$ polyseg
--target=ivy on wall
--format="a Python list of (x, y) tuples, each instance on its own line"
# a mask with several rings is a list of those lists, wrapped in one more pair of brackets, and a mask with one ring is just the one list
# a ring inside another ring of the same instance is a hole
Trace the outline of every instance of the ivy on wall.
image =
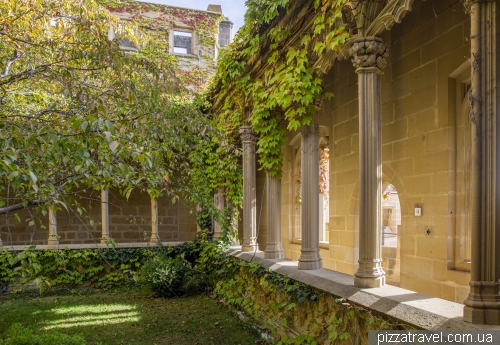
[[(99, 0), (98, 2), (115, 14), (131, 19), (138, 28), (140, 41), (149, 42), (147, 47), (141, 47), (142, 52), (145, 48), (153, 54), (161, 53), (161, 58), (175, 68), (176, 77), (182, 85), (194, 86), (194, 90), (198, 92), (202, 90), (207, 80), (215, 72), (215, 62), (214, 57), (215, 49), (218, 39), (219, 22), (225, 18), (222, 14), (203, 11), (135, 1), (131, 0)], [(169, 53), (169, 37), (171, 30), (177, 28), (193, 30), (193, 38), (200, 42), (199, 57), (182, 57)]]
[(140, 269), (145, 261), (160, 252), (177, 254), (173, 248), (154, 247), (150, 248), (94, 249), (71, 250), (66, 249), (37, 250), (35, 246), (20, 252), (12, 252), (0, 249), (0, 294), (7, 291), (9, 286), (15, 286), (14, 292), (22, 292), (30, 285), (36, 285), (42, 294), (46, 288), (61, 287), (77, 287), (86, 282), (96, 288), (109, 288), (127, 283), (131, 283), (137, 280)]
[(214, 296), (222, 303), (251, 317), (263, 330), (267, 331), (281, 344), (360, 344), (367, 343), (368, 330), (398, 329), (403, 331), (416, 328), (351, 303), (344, 299), (319, 290), (263, 267), (258, 263), (245, 261), (228, 254), (213, 242), (208, 242), (201, 248), (196, 268), (205, 272), (208, 281), (212, 284)]
[[(347, 31), (339, 24), (345, 0), (315, 0), (314, 2), (281, 0), (251, 0), (247, 2), (248, 9), (245, 18), (245, 23), (228, 49), (221, 52), (212, 88), (213, 105), (212, 111), (218, 115), (220, 127), (226, 130), (227, 136), (235, 138), (240, 125), (244, 122), (249, 123), (258, 135), (258, 146), (259, 162), (262, 168), (270, 172), (272, 176), (280, 176), (283, 157), (280, 151), (286, 139), (286, 130), (296, 131), (302, 126), (309, 124), (321, 100), (332, 95), (324, 94), (321, 75), (315, 68), (315, 64), (324, 53), (338, 50), (348, 36)], [(295, 14), (302, 8), (306, 8), (309, 12), (301, 18), (295, 18), (291, 13)]]

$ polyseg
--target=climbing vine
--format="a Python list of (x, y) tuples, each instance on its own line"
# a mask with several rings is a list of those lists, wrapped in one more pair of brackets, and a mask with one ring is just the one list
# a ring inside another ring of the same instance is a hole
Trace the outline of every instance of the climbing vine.
[(401, 323), (349, 302), (345, 299), (322, 291), (261, 266), (259, 263), (246, 261), (230, 256), (212, 244), (208, 244), (201, 252), (198, 262), (198, 268), (202, 267), (209, 277), (217, 275), (213, 282), (213, 294), (222, 303), (241, 312), (255, 320), (261, 329), (269, 333), (280, 344), (360, 344), (367, 343), (368, 330), (399, 329), (414, 329), (413, 326)]
[[(281, 172), (282, 157), (281, 149), (286, 140), (286, 130), (296, 131), (302, 126), (310, 124), (317, 107), (323, 98), (333, 96), (323, 92), (321, 73), (315, 68), (315, 64), (322, 55), (331, 51), (337, 51), (349, 36), (340, 22), (344, 0), (317, 0), (313, 2), (281, 0), (252, 0), (247, 2), (248, 9), (245, 18), (245, 24), (238, 32), (230, 48), (221, 52), (212, 88), (213, 100), (213, 111), (219, 115), (219, 125), (227, 131), (228, 136), (235, 138), (239, 127), (243, 122), (249, 123), (258, 136), (258, 152), (262, 169), (269, 171), (274, 176), (279, 176)], [(309, 6), (310, 13), (304, 17), (302, 22), (295, 21), (291, 24), (283, 18), (302, 6)], [(305, 25), (307, 29), (295, 31), (294, 25)]]
[(86, 283), (95, 288), (102, 289), (107, 289), (121, 285), (135, 283), (140, 277), (141, 269), (146, 262), (157, 256), (162, 256), (174, 258), (182, 256), (189, 263), (194, 264), (198, 256), (201, 235), (195, 241), (171, 247), (156, 246), (148, 248), (112, 248), (90, 249), (60, 249), (38, 250), (34, 245), (20, 252), (8, 251), (0, 247), (0, 295), (11, 291), (15, 293), (24, 291), (28, 286), (33, 285), (39, 288), (41, 294), (48, 288), (76, 288)]
[[(138, 28), (139, 41), (148, 43), (143, 47), (141, 45), (141, 51), (156, 56), (159, 52), (162, 61), (175, 68), (176, 77), (181, 84), (191, 86), (198, 92), (203, 88), (207, 80), (215, 72), (215, 60), (214, 60), (219, 24), (224, 19), (223, 14), (191, 9), (127, 0), (98, 0), (101, 4), (113, 13), (131, 19)], [(172, 54), (169, 45), (169, 36), (172, 30), (178, 27), (193, 30), (192, 39), (199, 41), (199, 51), (187, 56)]]

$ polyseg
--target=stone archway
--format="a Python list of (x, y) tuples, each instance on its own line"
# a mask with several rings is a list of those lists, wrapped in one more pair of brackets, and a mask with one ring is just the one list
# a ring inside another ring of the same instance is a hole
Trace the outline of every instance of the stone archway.
[(386, 283), (398, 286), (400, 282), (400, 266), (401, 260), (400, 249), (401, 227), (401, 207), (399, 199), (399, 194), (395, 186), (388, 182), (384, 182), (382, 188), (383, 192), (382, 213), (382, 232), (381, 236), (382, 254), (382, 266), (385, 272), (386, 279)]
[[(409, 221), (412, 209), (409, 208), (406, 196), (407, 194), (402, 180), (390, 165), (383, 164), (382, 169), (383, 173), (382, 177), (383, 185), (383, 191), (390, 183), (397, 191), (401, 222), (397, 229), (396, 242), (398, 247), (389, 247), (382, 246), (382, 251), (383, 267), (386, 274), (386, 280), (387, 284), (399, 286), (400, 282), (400, 270), (402, 262), (401, 257), (401, 250), (406, 243), (404, 230), (405, 222)], [(354, 238), (353, 259), (353, 273), (357, 271), (359, 256), (359, 179), (355, 185), (351, 197), (349, 213), (353, 220), (353, 234)], [(391, 257), (395, 258), (392, 262), (388, 261)]]

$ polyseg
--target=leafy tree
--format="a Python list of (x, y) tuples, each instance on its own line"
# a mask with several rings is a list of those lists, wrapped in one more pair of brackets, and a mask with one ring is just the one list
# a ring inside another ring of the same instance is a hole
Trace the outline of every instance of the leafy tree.
[[(147, 191), (153, 198), (167, 192), (175, 199), (186, 197), (199, 204), (210, 204), (212, 191), (221, 184), (234, 188), (233, 199), (236, 203), (239, 197), (236, 186), (239, 182), (237, 152), (231, 147), (221, 145), (222, 137), (211, 125), (211, 119), (201, 112), (207, 106), (186, 87), (177, 58), (168, 54), (168, 43), (150, 37), (146, 29), (140, 33), (141, 51), (126, 53), (120, 49), (118, 39), (109, 40), (108, 34), (111, 28), (117, 36), (138, 43), (137, 24), (120, 22), (95, 0), (14, 0), (0, 2), (0, 189), (0, 215), (32, 205), (45, 208), (49, 204), (59, 208), (77, 204), (77, 194), (86, 189), (117, 188), (127, 197), (134, 188)], [(220, 162), (226, 162), (223, 169), (216, 168)]]

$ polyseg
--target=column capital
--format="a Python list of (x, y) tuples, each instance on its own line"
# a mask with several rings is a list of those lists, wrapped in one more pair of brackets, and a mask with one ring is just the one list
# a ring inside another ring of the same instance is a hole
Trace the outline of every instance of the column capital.
[(247, 125), (242, 125), (240, 128), (239, 132), (243, 143), (256, 143), (257, 139), (253, 130), (251, 126)]
[(353, 57), (352, 61), (357, 73), (375, 73), (382, 74), (382, 70), (387, 64), (386, 58), (388, 57), (388, 48), (379, 37), (363, 37), (353, 41), (353, 43), (349, 50), (349, 54)]

